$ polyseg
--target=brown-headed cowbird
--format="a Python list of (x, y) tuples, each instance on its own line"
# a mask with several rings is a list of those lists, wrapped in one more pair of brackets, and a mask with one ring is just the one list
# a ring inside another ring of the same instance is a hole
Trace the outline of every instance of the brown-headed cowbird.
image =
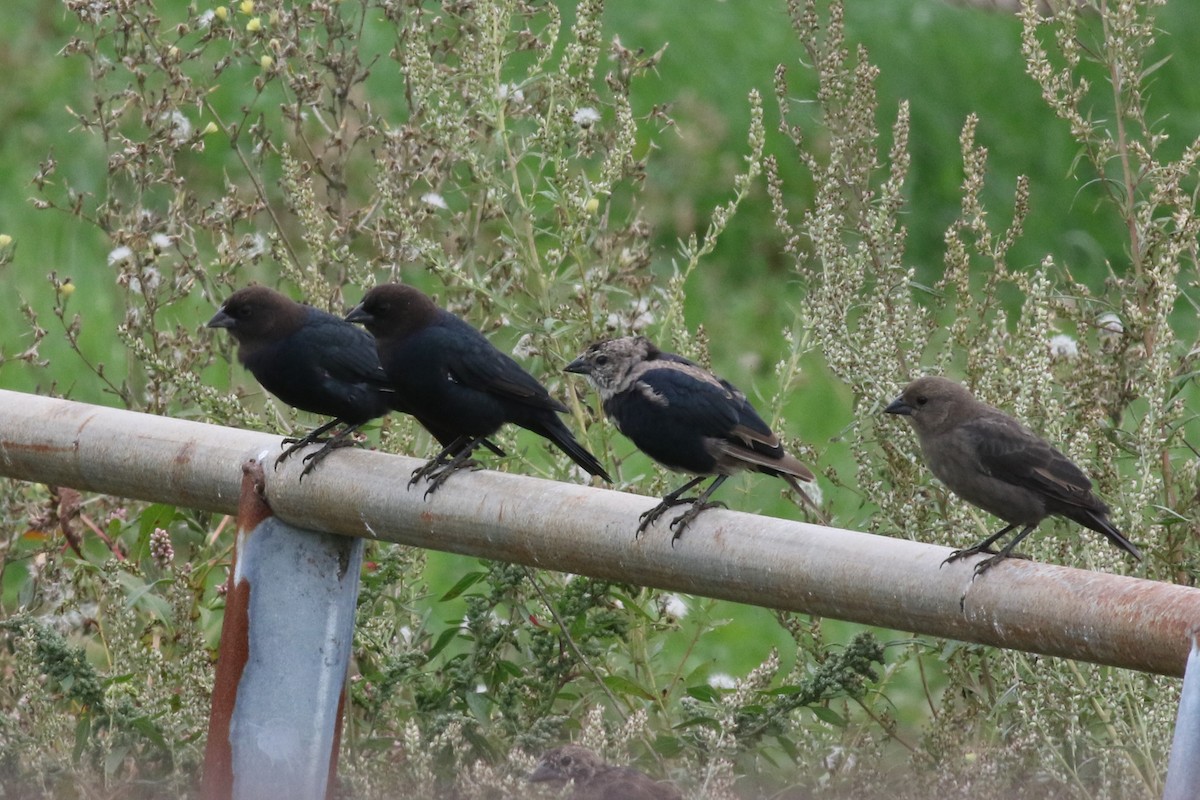
[[(351, 443), (348, 436), (364, 423), (388, 413), (392, 396), (387, 377), (381, 368), (372, 338), (360, 329), (331, 314), (294, 301), (280, 293), (262, 286), (249, 286), (231, 295), (207, 324), (211, 328), (226, 328), (238, 344), (238, 359), (267, 391), (294, 408), (334, 418), (300, 439), (284, 439), (286, 447), (276, 461), (276, 465), (300, 448), (315, 443), (324, 443), (321, 449), (305, 456), (301, 479), (335, 448)], [(326, 440), (321, 436), (340, 425), (345, 427)]]
[[(1092, 493), (1092, 484), (1082, 471), (1063, 454), (1004, 412), (980, 401), (961, 385), (939, 376), (915, 379), (884, 411), (907, 416), (917, 435), (925, 460), (932, 472), (958, 496), (1009, 523), (1006, 527), (972, 547), (954, 551), (946, 562), (983, 552), (995, 554), (975, 565), (976, 576), (1012, 554), (1014, 547), (1050, 515), (1060, 515), (1105, 535), (1110, 541), (1140, 560), (1141, 552), (1107, 519), (1108, 507)], [(1017, 528), (1022, 529), (998, 552), (991, 547), (1004, 535)]]
[[(605, 414), (640, 450), (668, 468), (699, 476), (662, 498), (661, 503), (640, 516), (638, 535), (673, 506), (689, 503), (692, 507), (671, 522), (674, 542), (699, 513), (708, 508), (725, 505), (708, 499), (730, 475), (746, 469), (782, 478), (809, 504), (813, 504), (798, 482), (814, 482), (814, 475), (805, 465), (785, 452), (780, 441), (737, 388), (682, 356), (660, 350), (644, 336), (616, 338), (591, 345), (566, 371), (586, 375), (599, 392)], [(717, 476), (698, 497), (680, 497), (709, 476)]]
[(572, 800), (683, 800), (680, 792), (670, 783), (656, 781), (636, 769), (605, 764), (593, 751), (579, 745), (565, 745), (546, 752), (528, 779), (533, 782), (573, 783)]
[(472, 452), (507, 421), (548, 438), (588, 473), (612, 481), (600, 463), (575, 438), (557, 415), (569, 410), (511, 358), (498, 350), (477, 329), (435, 304), (429, 297), (409, 285), (387, 284), (371, 289), (345, 319), (363, 324), (374, 337), (379, 357), (402, 409), (416, 418), (445, 448), (414, 474), (409, 486), (424, 476), (431, 480), (425, 496), (435, 491), (453, 471), (469, 463)]

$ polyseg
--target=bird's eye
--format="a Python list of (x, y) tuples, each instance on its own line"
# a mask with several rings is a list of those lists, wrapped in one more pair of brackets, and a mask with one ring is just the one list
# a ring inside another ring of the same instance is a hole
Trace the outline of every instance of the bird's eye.
[(608, 356), (604, 355), (600, 355), (596, 357), (595, 361), (597, 365), (602, 366), (609, 362)]
[(916, 404), (919, 406), (924, 406), (928, 401), (928, 397), (921, 395), (916, 398)]

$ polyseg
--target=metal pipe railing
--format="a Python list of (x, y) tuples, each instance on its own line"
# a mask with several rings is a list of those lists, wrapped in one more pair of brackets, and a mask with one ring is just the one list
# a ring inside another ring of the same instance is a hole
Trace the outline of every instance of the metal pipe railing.
[[(266, 473), (266, 496), (278, 519), (307, 529), (397, 542), (920, 633), (1170, 675), (1183, 675), (1192, 628), (1200, 618), (1200, 589), (1026, 561), (1008, 561), (973, 583), (970, 562), (942, 565), (947, 548), (786, 520), (721, 510), (705, 512), (673, 548), (668, 533), (656, 527), (638, 540), (633, 535), (638, 515), (656, 502), (653, 498), (490, 471), (457, 474), (426, 502), (423, 487), (405, 488), (415, 459), (350, 449), (335, 454), (301, 484), (298, 458)], [(276, 436), (0, 390), (0, 476), (226, 513), (236, 510), (243, 460), (280, 446)]]

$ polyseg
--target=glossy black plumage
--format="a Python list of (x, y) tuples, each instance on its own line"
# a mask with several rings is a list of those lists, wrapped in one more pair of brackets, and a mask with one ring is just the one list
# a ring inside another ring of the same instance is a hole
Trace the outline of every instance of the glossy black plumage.
[(456, 469), (468, 463), (472, 451), (506, 423), (513, 423), (549, 439), (584, 470), (607, 481), (611, 480), (601, 464), (577, 440), (557, 415), (569, 410), (511, 358), (498, 350), (474, 327), (433, 303), (431, 299), (412, 286), (389, 284), (372, 288), (347, 316), (348, 321), (361, 322), (374, 337), (380, 360), (401, 405), (443, 445), (443, 451), (413, 475), (413, 481), (430, 477), (429, 495)]
[[(975, 565), (976, 576), (1012, 554), (1013, 548), (1049, 516), (1058, 514), (1105, 535), (1111, 542), (1140, 560), (1141, 553), (1107, 518), (1108, 508), (1092, 491), (1092, 483), (1076, 465), (1054, 447), (1003, 412), (974, 398), (963, 386), (942, 377), (923, 377), (909, 384), (884, 411), (908, 417), (917, 435), (925, 459), (932, 472), (958, 496), (1007, 522), (1008, 526), (974, 546), (953, 552), (947, 561), (982, 552), (995, 554)], [(998, 552), (991, 548), (1001, 537), (1020, 526), (1021, 530)]]
[[(642, 515), (638, 529), (639, 534), (674, 505), (691, 504), (691, 508), (670, 523), (676, 539), (702, 510), (723, 504), (707, 502), (712, 493), (731, 475), (745, 469), (783, 478), (807, 503), (812, 503), (798, 482), (813, 482), (814, 476), (806, 466), (785, 452), (778, 438), (737, 388), (680, 355), (662, 351), (644, 337), (624, 337), (594, 344), (565, 370), (587, 376), (600, 394), (605, 414), (639, 449), (666, 467), (699, 476), (664, 497), (659, 505)], [(697, 498), (686, 498), (681, 496), (709, 476), (717, 477)]]
[(573, 783), (571, 800), (682, 800), (682, 794), (670, 783), (656, 781), (645, 774), (633, 768), (606, 764), (592, 751), (579, 745), (565, 745), (546, 752), (529, 778), (530, 782)]
[[(284, 439), (288, 446), (276, 460), (276, 464), (306, 445), (323, 441), (323, 448), (305, 457), (304, 477), (333, 449), (348, 443), (348, 436), (361, 425), (390, 411), (392, 394), (386, 376), (379, 363), (373, 339), (362, 330), (329, 313), (297, 302), (262, 285), (240, 289), (228, 298), (207, 325), (228, 330), (238, 344), (237, 358), (266, 390), (293, 408), (334, 418), (300, 439)], [(320, 437), (340, 424), (343, 429), (325, 441)]]

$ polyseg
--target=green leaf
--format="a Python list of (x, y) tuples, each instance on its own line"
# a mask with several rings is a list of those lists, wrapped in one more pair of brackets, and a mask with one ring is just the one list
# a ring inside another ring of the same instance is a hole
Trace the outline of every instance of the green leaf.
[(455, 585), (444, 594), (439, 600), (443, 602), (457, 598), (476, 583), (485, 577), (486, 573), (482, 572), (472, 572), (465, 575), (457, 581)]
[(627, 678), (617, 675), (609, 675), (603, 679), (606, 686), (615, 692), (627, 695), (637, 696), (650, 701), (655, 701), (655, 695)]
[(811, 709), (814, 715), (822, 721), (839, 728), (845, 728), (847, 724), (845, 719), (831, 709), (824, 706), (812, 706)]
[(720, 700), (721, 696), (721, 692), (713, 687), (706, 684), (692, 685), (686, 689), (687, 695), (695, 699), (705, 702), (716, 702)]
[(430, 660), (437, 655), (457, 636), (459, 632), (457, 628), (449, 628), (441, 633), (426, 655)]

